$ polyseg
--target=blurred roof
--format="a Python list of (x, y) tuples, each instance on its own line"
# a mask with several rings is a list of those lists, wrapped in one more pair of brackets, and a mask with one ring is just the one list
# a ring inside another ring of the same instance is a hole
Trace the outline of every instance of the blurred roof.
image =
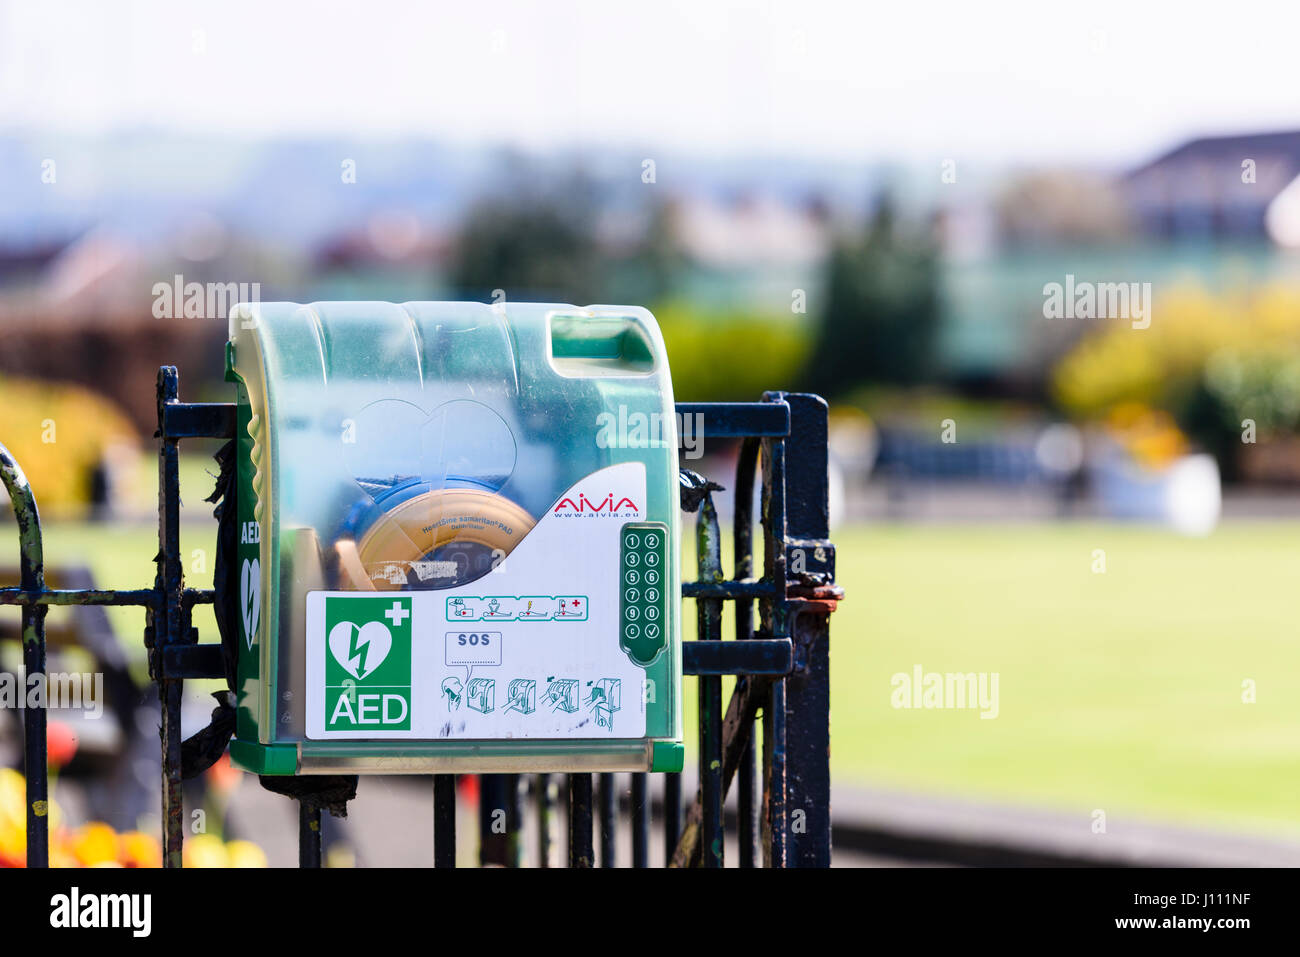
[(1271, 204), (1300, 174), (1300, 131), (1279, 132), (1196, 138), (1127, 173), (1121, 183), (1144, 234), (1168, 238), (1276, 238), (1267, 213)]

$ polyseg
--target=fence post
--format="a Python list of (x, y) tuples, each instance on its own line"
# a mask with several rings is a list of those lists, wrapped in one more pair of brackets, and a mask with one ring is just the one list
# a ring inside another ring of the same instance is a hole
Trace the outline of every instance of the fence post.
[(784, 751), (785, 767), (785, 864), (789, 866), (829, 867), (831, 858), (829, 648), (829, 615), (841, 593), (834, 583), (834, 549), (830, 542), (827, 490), (828, 441), (827, 403), (821, 397), (808, 394), (780, 394), (790, 406), (790, 435), (785, 448), (784, 531), (784, 560), (789, 601), (785, 625), (795, 646), (795, 671), (785, 679)]
[(163, 864), (167, 867), (181, 867), (182, 861), (183, 817), (181, 747), (182, 740), (181, 715), (182, 680), (168, 678), (162, 665), (167, 646), (184, 641), (182, 597), (183, 573), (180, 556), (179, 519), (178, 439), (167, 434), (166, 406), (178, 402), (178, 376), (175, 367), (164, 366), (159, 369), (157, 381), (159, 456), (159, 549), (155, 587), (160, 603), (148, 612), (153, 642), (151, 668), (159, 689), (162, 723), (160, 730), (162, 757)]

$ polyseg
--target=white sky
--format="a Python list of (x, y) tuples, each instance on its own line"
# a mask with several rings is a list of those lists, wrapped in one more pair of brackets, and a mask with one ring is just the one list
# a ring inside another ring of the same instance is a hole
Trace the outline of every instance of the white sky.
[(258, 136), (286, 132), (426, 135), (459, 142), (508, 143), (538, 149), (574, 144), (729, 155), (807, 155), (830, 159), (1123, 162), (1147, 156), (1192, 134), (1300, 127), (1300, 5), (1106, 2), (1052, 3), (758, 2), (412, 2), (317, 3), (255, 0), (64, 3), (59, 0), (31, 0), (0, 5), (0, 129), (24, 127), (80, 133), (140, 124)]

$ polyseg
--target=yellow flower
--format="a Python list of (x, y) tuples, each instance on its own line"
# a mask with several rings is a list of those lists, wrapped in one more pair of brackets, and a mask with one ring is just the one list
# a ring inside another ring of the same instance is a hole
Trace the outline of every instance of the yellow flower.
[(25, 783), (22, 774), (10, 768), (0, 768), (0, 832), (14, 827), (25, 828)]
[(258, 845), (246, 840), (235, 840), (228, 843), (226, 847), (229, 859), (229, 866), (233, 868), (268, 868), (268, 863), (265, 853)]
[(111, 826), (101, 822), (91, 822), (84, 825), (76, 831), (72, 843), (72, 852), (83, 866), (93, 866), (108, 862), (116, 863), (119, 853), (118, 836)]
[(201, 834), (187, 838), (183, 845), (183, 866), (190, 867), (222, 868), (230, 866), (227, 848), (220, 838), (211, 834)]

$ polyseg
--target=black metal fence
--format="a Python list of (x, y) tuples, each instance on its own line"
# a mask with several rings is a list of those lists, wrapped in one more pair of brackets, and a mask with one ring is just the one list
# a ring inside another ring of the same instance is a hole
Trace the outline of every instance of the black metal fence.
[[(722, 569), (718, 515), (708, 496), (700, 504), (696, 524), (698, 580), (683, 584), (683, 596), (697, 602), (697, 640), (683, 643), (683, 671), (698, 679), (698, 789), (683, 807), (682, 774), (665, 774), (660, 805), (665, 865), (723, 867), (725, 798), (735, 782), (739, 866), (829, 866), (831, 851), (829, 748), (829, 618), (842, 594), (834, 579), (834, 549), (827, 536), (827, 405), (815, 395), (772, 392), (756, 403), (678, 404), (677, 411), (703, 424), (705, 439), (741, 439), (734, 483), (734, 571), (729, 580)], [(23, 664), (28, 679), (45, 673), (45, 616), (50, 605), (132, 605), (146, 608), (145, 642), (161, 710), (163, 865), (180, 867), (183, 835), (181, 696), (185, 679), (221, 678), (225, 673), (220, 643), (200, 641), (191, 619), (194, 606), (215, 601), (213, 591), (185, 588), (180, 546), (179, 443), (188, 438), (230, 438), (236, 429), (233, 404), (181, 403), (176, 369), (163, 366), (158, 375), (159, 504), (157, 572), (152, 588), (130, 590), (45, 588), (41, 525), (34, 495), (18, 463), (0, 445), (0, 471), (17, 519), (21, 573), (19, 586), (0, 588), (0, 605), (21, 605)], [(620, 809), (617, 774), (588, 775), (480, 775), (479, 862), (512, 866), (521, 862), (524, 804), (531, 803), (538, 823), (538, 860), (547, 861), (551, 818), (558, 809), (568, 816), (568, 861), (573, 867), (613, 866)], [(45, 708), (24, 710), (28, 866), (48, 866), (48, 794)], [(456, 781), (454, 775), (434, 775), (434, 865), (456, 865)], [(652, 813), (648, 774), (632, 774), (627, 812), (634, 867), (649, 866)], [(321, 809), (300, 801), (299, 864), (321, 866)], [(761, 491), (761, 554), (756, 555), (752, 515), (756, 482)], [(733, 602), (735, 640), (721, 640), (725, 603)], [(723, 677), (736, 676), (732, 694), (723, 706)], [(505, 810), (505, 828), (494, 826), (496, 810)], [(600, 857), (595, 854), (594, 832), (598, 826)]]

